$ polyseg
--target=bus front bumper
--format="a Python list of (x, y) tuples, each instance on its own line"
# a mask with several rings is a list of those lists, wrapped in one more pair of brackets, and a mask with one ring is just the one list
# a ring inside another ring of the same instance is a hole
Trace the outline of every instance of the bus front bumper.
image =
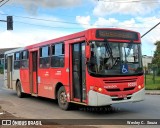
[(91, 106), (104, 106), (113, 104), (117, 103), (132, 102), (136, 102), (144, 100), (145, 93), (145, 89), (144, 88), (140, 90), (139, 91), (134, 93), (135, 94), (130, 95), (130, 99), (124, 99), (126, 98), (119, 100), (114, 100), (112, 96), (111, 98), (111, 96), (99, 93), (92, 90), (89, 91), (88, 96), (88, 105)]

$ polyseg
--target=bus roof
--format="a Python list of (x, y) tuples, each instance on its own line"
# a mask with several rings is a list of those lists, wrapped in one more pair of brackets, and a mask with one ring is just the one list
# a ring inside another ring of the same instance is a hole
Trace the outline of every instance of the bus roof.
[(86, 37), (87, 34), (93, 31), (100, 30), (98, 29), (104, 30), (102, 29), (107, 30), (119, 30), (131, 32), (135, 32), (139, 34), (139, 32), (134, 31), (125, 29), (117, 28), (92, 28), (90, 29), (89, 29), (79, 32), (71, 34), (64, 36), (49, 40), (37, 43), (23, 47), (11, 50), (5, 52), (4, 54), (8, 54), (20, 51), (27, 49), (40, 47), (42, 46), (49, 45), (49, 44), (57, 42), (58, 44), (58, 42), (62, 42), (68, 40), (75, 39), (81, 37)]
[(24, 47), (20, 47), (22, 48), (18, 48), (11, 50), (7, 51), (3, 54), (10, 54), (20, 51), (24, 50)]
[(138, 32), (130, 30), (118, 28), (90, 28), (92, 29), (88, 29), (83, 31), (68, 35), (53, 39), (45, 41), (31, 45), (25, 47), (28, 48), (34, 48), (46, 45), (57, 42), (60, 42), (73, 39), (85, 36), (92, 31), (95, 31), (99, 29), (103, 30), (101, 29), (112, 30), (120, 30), (124, 31), (135, 32), (139, 34)]

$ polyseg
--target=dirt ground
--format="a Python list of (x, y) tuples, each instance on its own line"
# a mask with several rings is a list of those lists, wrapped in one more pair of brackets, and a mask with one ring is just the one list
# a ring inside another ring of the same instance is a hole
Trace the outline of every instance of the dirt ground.
[[(65, 125), (60, 125), (56, 123), (54, 125), (50, 125), (36, 126), (4, 126), (0, 125), (0, 128), (22, 128), (20, 127), (27, 128), (97, 128), (93, 126), (75, 126), (67, 125), (63, 126)], [(2, 118), (3, 119), (24, 119), (22, 118), (16, 117), (13, 115), (3, 110), (1, 106), (0, 107), (0, 122)]]

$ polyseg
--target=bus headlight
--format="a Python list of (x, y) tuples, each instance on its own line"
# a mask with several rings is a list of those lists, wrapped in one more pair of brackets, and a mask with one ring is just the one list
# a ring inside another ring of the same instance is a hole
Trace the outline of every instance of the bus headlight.
[(100, 87), (95, 86), (93, 90), (98, 92), (102, 92), (104, 90)]
[(140, 85), (139, 84), (138, 89), (141, 89), (143, 87)]
[(98, 88), (98, 91), (101, 92), (102, 92), (103, 89), (102, 88)]
[(140, 89), (144, 88), (144, 84), (140, 85), (138, 85), (138, 89)]

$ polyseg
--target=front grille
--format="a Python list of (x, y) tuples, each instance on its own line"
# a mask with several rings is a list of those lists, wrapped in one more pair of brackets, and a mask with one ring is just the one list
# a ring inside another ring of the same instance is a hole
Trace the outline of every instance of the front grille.
[(122, 90), (118, 89), (120, 88), (110, 89), (105, 89), (109, 92), (113, 92), (126, 91), (134, 90), (136, 88), (134, 87), (128, 87), (130, 88), (125, 88)]
[[(103, 80), (104, 84), (120, 84), (124, 83), (126, 85), (128, 83), (136, 82), (137, 78), (133, 78), (131, 79), (121, 79), (107, 80)], [(128, 91), (133, 90), (136, 88), (134, 87), (125, 87), (124, 89), (120, 88), (122, 89), (118, 88), (106, 88), (106, 91), (111, 92), (115, 92), (124, 91)]]
[(102, 81), (106, 84), (113, 83), (125, 83), (132, 82), (136, 82), (137, 78), (133, 78), (131, 79), (120, 79), (108, 80), (104, 80)]

